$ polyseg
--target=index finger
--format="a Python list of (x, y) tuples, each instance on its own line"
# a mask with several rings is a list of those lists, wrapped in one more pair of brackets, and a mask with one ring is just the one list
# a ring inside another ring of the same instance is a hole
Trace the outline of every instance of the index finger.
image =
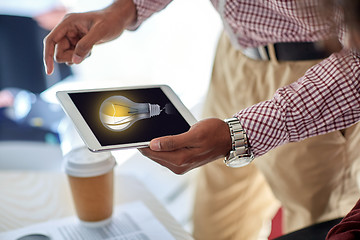
[(197, 155), (199, 151), (197, 150), (184, 148), (170, 152), (155, 152), (148, 148), (139, 148), (141, 149), (137, 149), (141, 152), (141, 154), (147, 157), (177, 174), (183, 174), (188, 171), (198, 166), (199, 164), (193, 161), (192, 162), (193, 157)]
[(47, 37), (44, 40), (44, 49), (43, 58), (44, 62), (45, 70), (48, 75), (52, 74), (52, 73), (54, 69), (54, 55), (55, 47), (56, 43)]
[(59, 25), (56, 27), (45, 37), (43, 42), (44, 46), (43, 58), (44, 62), (45, 69), (47, 74), (51, 75), (54, 69), (54, 57), (55, 47), (58, 42), (63, 38), (65, 37), (67, 33), (66, 29), (61, 27), (61, 25)]

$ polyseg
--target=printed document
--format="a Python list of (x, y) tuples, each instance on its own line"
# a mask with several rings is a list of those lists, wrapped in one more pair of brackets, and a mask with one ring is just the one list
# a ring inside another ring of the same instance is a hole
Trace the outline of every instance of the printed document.
[(87, 227), (82, 224), (75, 215), (70, 217), (50, 221), (3, 233), (0, 233), (0, 240), (15, 240), (28, 235), (37, 234), (48, 236), (52, 240), (63, 240), (67, 239), (78, 240), (96, 240), (100, 239), (111, 240), (157, 240), (161, 239), (174, 240), (174, 238), (160, 222), (156, 218), (148, 208), (141, 202), (133, 202), (131, 203), (123, 204), (116, 207), (111, 221), (108, 225), (101, 227)]

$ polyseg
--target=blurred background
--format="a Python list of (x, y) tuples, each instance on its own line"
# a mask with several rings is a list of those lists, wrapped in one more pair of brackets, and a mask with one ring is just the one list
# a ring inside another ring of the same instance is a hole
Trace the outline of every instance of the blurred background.
[[(55, 72), (51, 77), (45, 75), (42, 63), (42, 39), (65, 11), (83, 12), (102, 8), (113, 2), (108, 0), (91, 0), (63, 1), (49, 0), (17, 1), (0, 0), (0, 153), (0, 169), (7, 171), (15, 170), (42, 171), (61, 171), (62, 156), (72, 147), (73, 136), (77, 134), (57, 103), (55, 92), (59, 90), (70, 89), (117, 87), (151, 84), (166, 84), (173, 88), (183, 102), (191, 111), (197, 119), (201, 119), (201, 110), (210, 78), (216, 43), (222, 28), (221, 21), (208, 0), (180, 0), (172, 2), (165, 10), (154, 15), (134, 32), (125, 31), (121, 37), (109, 43), (95, 46), (90, 57), (80, 64), (75, 66), (57, 65)], [(137, 150), (112, 151), (118, 162), (117, 172), (125, 174), (132, 174), (142, 181), (167, 208), (170, 212), (187, 230), (191, 232), (191, 211), (194, 186), (191, 182), (196, 175), (196, 171), (179, 176), (141, 156)]]

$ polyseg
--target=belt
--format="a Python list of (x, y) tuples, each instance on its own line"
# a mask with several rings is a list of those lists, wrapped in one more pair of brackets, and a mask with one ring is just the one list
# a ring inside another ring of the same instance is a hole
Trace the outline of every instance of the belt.
[[(318, 44), (313, 42), (285, 42), (283, 43), (273, 43), (276, 57), (277, 61), (293, 61), (310, 60), (314, 60), (327, 58), (331, 54), (325, 50), (320, 48)], [(252, 59), (257, 60), (267, 60), (271, 59), (269, 52), (269, 46), (259, 46), (261, 47), (247, 48), (241, 50), (243, 54)]]

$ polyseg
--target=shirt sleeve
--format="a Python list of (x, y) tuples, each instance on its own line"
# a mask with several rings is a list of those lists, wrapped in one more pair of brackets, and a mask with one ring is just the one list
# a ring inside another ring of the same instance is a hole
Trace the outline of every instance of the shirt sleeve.
[(354, 240), (359, 239), (360, 233), (360, 198), (358, 201), (351, 211), (344, 217), (340, 223), (336, 225), (331, 229), (327, 235), (326, 240)]
[(312, 136), (324, 134), (336, 130), (343, 129), (352, 125), (360, 120), (360, 57), (359, 53), (344, 51), (332, 55), (307, 71), (304, 76), (297, 81), (285, 87), (278, 89), (272, 99), (262, 102), (239, 112), (233, 116), (238, 117), (243, 127), (247, 133), (250, 145), (255, 157), (261, 156), (270, 150), (276, 147), (289, 142), (296, 142)]
[(133, 0), (134, 4), (135, 4), (137, 13), (137, 17), (136, 22), (127, 28), (129, 30), (135, 30), (148, 18), (154, 13), (159, 11), (165, 8), (172, 0)]

